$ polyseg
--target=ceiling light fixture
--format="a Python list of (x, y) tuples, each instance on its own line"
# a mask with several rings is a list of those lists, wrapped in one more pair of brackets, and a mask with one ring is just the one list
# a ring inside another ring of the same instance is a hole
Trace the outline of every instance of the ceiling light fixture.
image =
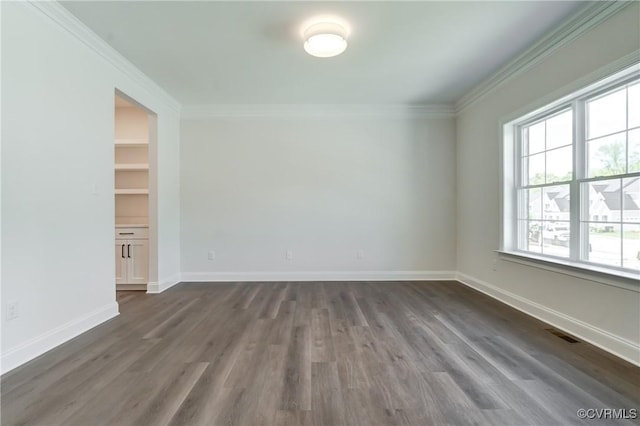
[(335, 22), (320, 22), (309, 26), (304, 31), (304, 50), (311, 55), (317, 57), (324, 58), (336, 56), (344, 52), (347, 46), (346, 35), (347, 37), (347, 31), (345, 27)]

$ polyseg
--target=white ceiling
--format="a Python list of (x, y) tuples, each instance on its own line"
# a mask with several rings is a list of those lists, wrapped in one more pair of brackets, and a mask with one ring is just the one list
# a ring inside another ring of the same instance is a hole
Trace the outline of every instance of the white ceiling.
[[(437, 104), (454, 102), (585, 4), (581, 2), (536, 1), (468, 2), (308, 2), (240, 1), (218, 2), (75, 1), (61, 3), (112, 46), (183, 104)], [(300, 26), (307, 19), (324, 14), (339, 15), (352, 27), (345, 54), (329, 59), (314, 58), (304, 52)]]

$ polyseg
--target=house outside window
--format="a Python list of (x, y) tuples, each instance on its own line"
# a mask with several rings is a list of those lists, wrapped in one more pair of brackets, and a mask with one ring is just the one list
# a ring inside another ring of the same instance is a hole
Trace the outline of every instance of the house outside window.
[(504, 125), (503, 156), (503, 183), (502, 252), (629, 277), (640, 276), (640, 65), (636, 65)]

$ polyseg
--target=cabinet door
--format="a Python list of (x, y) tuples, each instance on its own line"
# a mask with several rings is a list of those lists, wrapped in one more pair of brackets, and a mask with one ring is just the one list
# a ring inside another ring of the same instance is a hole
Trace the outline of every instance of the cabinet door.
[(149, 266), (148, 261), (148, 240), (127, 240), (126, 253), (128, 257), (127, 280), (127, 284), (147, 284), (148, 280), (148, 270)]
[(123, 240), (115, 239), (115, 251), (116, 273), (116, 284), (127, 284), (127, 269), (128, 263), (126, 248), (127, 250), (127, 240)]

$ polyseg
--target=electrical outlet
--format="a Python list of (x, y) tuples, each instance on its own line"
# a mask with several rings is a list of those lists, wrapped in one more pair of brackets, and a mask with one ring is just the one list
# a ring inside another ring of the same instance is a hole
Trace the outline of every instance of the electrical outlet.
[(356, 251), (356, 258), (359, 260), (361, 260), (365, 258), (365, 254), (364, 250), (360, 249)]
[(497, 271), (498, 269), (498, 260), (495, 258), (494, 257), (492, 264), (492, 269), (493, 271)]
[(292, 260), (293, 258), (293, 252), (289, 250), (288, 249), (285, 253), (285, 258), (288, 260)]
[(16, 319), (19, 317), (19, 305), (18, 301), (14, 300), (10, 301), (8, 301), (6, 307), (6, 319), (9, 321)]
[(213, 250), (209, 250), (208, 253), (208, 260), (214, 260), (216, 257), (216, 252)]

